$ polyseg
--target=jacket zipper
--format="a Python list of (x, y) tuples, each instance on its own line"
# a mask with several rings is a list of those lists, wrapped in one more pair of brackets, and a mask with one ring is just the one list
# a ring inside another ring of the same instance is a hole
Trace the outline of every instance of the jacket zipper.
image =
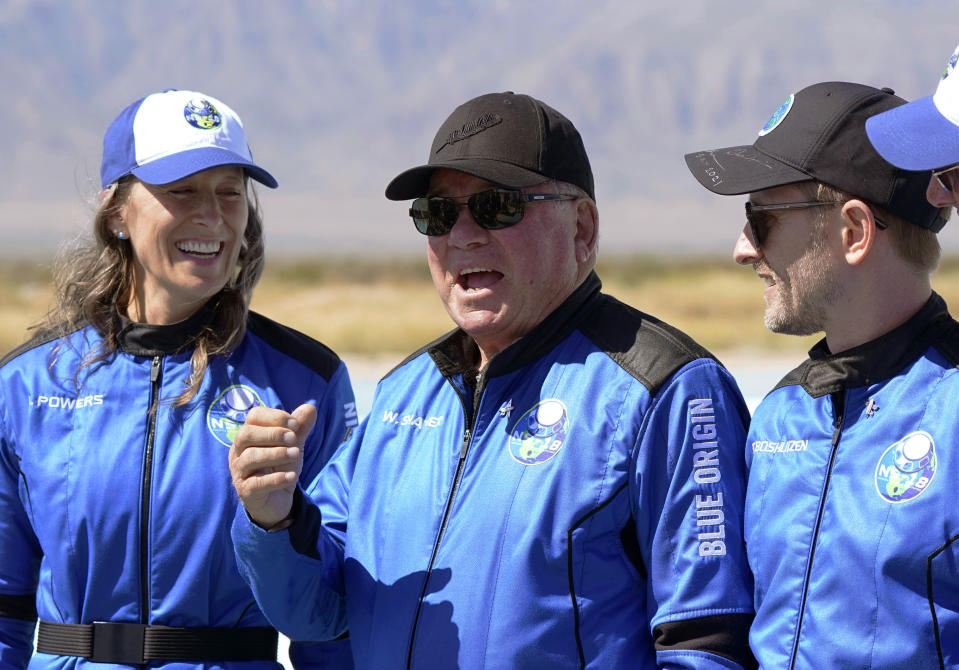
[(815, 552), (824, 512), (825, 501), (842, 431), (842, 425), (844, 416), (845, 390), (831, 394), (834, 413), (834, 429), (831, 444), (831, 449), (825, 478), (819, 502), (815, 527), (806, 567), (799, 609), (799, 616), (796, 628), (790, 660), (789, 669), (793, 670), (796, 664), (799, 642), (805, 611), (805, 607)]
[[(461, 395), (457, 390), (457, 395), (460, 399), (464, 414), (467, 419), (467, 425), (463, 433), (457, 467), (439, 531), (437, 535), (428, 565), (422, 591), (418, 600), (409, 642), (407, 665), (407, 670), (412, 669), (412, 659), (418, 620), (421, 609), (439, 547), (451, 514), (452, 507), (461, 478), (472, 435), (472, 420)], [(476, 379), (476, 389), (473, 396), (474, 408), (478, 405), (477, 401), (481, 394), (483, 378), (481, 373)], [(471, 417), (475, 419), (476, 410)]]
[(161, 383), (161, 359), (158, 355), (153, 357), (150, 373), (151, 388), (150, 401), (147, 420), (147, 430), (144, 450), (143, 467), (141, 482), (140, 537), (140, 551), (141, 623), (149, 624), (149, 524), (151, 500), (150, 496), (152, 477), (152, 466), (158, 409), (157, 405)]

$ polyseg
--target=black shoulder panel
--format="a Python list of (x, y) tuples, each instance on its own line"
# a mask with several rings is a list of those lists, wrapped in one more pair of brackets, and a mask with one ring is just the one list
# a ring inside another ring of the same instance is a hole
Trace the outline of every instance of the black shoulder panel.
[(933, 344), (953, 366), (959, 367), (959, 323), (952, 321), (949, 325), (938, 339)]
[(701, 358), (714, 358), (711, 353), (682, 331), (647, 314), (641, 312), (607, 295), (598, 296), (595, 306), (580, 325), (580, 330), (598, 347), (605, 352), (625, 370), (644, 385), (653, 394), (677, 370), (688, 363)]
[(32, 349), (43, 345), (54, 340), (58, 339), (59, 335), (48, 332), (31, 338), (3, 356), (0, 360), (0, 368), (20, 355)]
[(769, 392), (770, 393), (781, 388), (789, 386), (803, 385), (812, 361), (808, 359), (786, 374)]
[(340, 359), (332, 350), (318, 341), (298, 331), (278, 323), (259, 314), (251, 311), (246, 322), (249, 332), (264, 340), (268, 344), (306, 366), (328, 381), (339, 367)]
[(462, 373), (469, 369), (467, 361), (472, 360), (478, 360), (478, 354), (474, 355), (476, 351), (476, 346), (472, 339), (461, 330), (457, 328), (446, 333), (416, 350), (410, 354), (383, 376), (383, 380), (388, 377), (411, 361), (427, 352), (433, 360), (439, 372), (445, 376)]
[(432, 348), (437, 346), (443, 342), (452, 333), (447, 333), (442, 336), (432, 341), (412, 352), (386, 373), (383, 377), (383, 379), (388, 377), (411, 361), (428, 351)]

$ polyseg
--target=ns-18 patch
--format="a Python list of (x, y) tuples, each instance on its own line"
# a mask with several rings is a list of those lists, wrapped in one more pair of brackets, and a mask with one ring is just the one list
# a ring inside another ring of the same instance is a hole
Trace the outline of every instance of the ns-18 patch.
[(208, 407), (206, 420), (207, 426), (211, 433), (218, 441), (227, 446), (232, 446), (237, 431), (246, 419), (246, 415), (252, 408), (263, 404), (256, 391), (248, 386), (240, 384), (227, 387)]
[(875, 484), (878, 494), (888, 502), (897, 503), (907, 502), (921, 495), (930, 485), (937, 469), (937, 459), (933, 437), (924, 431), (916, 431), (907, 435), (886, 449), (880, 458), (875, 471)]
[(184, 117), (187, 122), (195, 128), (203, 130), (213, 130), (219, 128), (222, 124), (222, 116), (212, 103), (205, 99), (200, 99), (190, 100), (184, 108)]
[(550, 460), (562, 449), (570, 427), (568, 411), (564, 403), (557, 399), (547, 399), (538, 403), (524, 413), (513, 426), (509, 435), (509, 448), (513, 459), (525, 465), (538, 465)]

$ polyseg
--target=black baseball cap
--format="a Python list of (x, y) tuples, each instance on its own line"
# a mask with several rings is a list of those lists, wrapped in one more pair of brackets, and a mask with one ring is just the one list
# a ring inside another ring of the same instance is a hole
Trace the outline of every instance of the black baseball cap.
[(815, 180), (851, 194), (897, 215), (916, 225), (938, 232), (946, 222), (925, 198), (930, 172), (902, 170), (885, 161), (874, 149), (865, 132), (866, 118), (907, 103), (890, 89), (845, 82), (825, 82), (812, 85), (788, 96), (772, 115), (752, 145), (730, 147), (685, 154), (687, 166), (700, 183), (712, 192), (723, 195), (738, 195), (801, 182)]
[(433, 141), (427, 164), (406, 170), (394, 178), (386, 187), (386, 198), (393, 200), (413, 199), (427, 195), (431, 175), (438, 167), (458, 170), (506, 188), (525, 188), (551, 180), (564, 181), (580, 187), (595, 201), (593, 178), (590, 165), (580, 134), (567, 118), (546, 104), (530, 96), (508, 92), (484, 94), (457, 107), (441, 126)]

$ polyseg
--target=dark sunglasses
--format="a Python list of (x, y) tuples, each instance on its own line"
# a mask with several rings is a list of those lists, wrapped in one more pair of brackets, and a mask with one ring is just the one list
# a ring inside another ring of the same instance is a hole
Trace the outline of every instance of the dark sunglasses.
[(499, 189), (490, 189), (467, 196), (451, 197), (422, 197), (414, 200), (409, 211), (418, 232), (430, 236), (438, 236), (448, 234), (459, 217), (459, 208), (466, 206), (475, 222), (481, 227), (487, 230), (495, 230), (510, 227), (520, 222), (525, 215), (525, 205), (541, 202), (575, 200), (578, 196), (563, 194), (528, 194), (517, 190)]
[[(766, 238), (769, 230), (775, 219), (767, 213), (770, 212), (810, 208), (814, 207), (845, 204), (845, 201), (806, 201), (802, 202), (759, 205), (746, 201), (745, 206), (746, 217), (752, 239), (753, 246), (758, 251)], [(874, 216), (877, 227), (885, 230), (888, 226)]]
[(932, 171), (932, 175), (944, 191), (951, 193), (959, 187), (959, 163), (939, 170)]

